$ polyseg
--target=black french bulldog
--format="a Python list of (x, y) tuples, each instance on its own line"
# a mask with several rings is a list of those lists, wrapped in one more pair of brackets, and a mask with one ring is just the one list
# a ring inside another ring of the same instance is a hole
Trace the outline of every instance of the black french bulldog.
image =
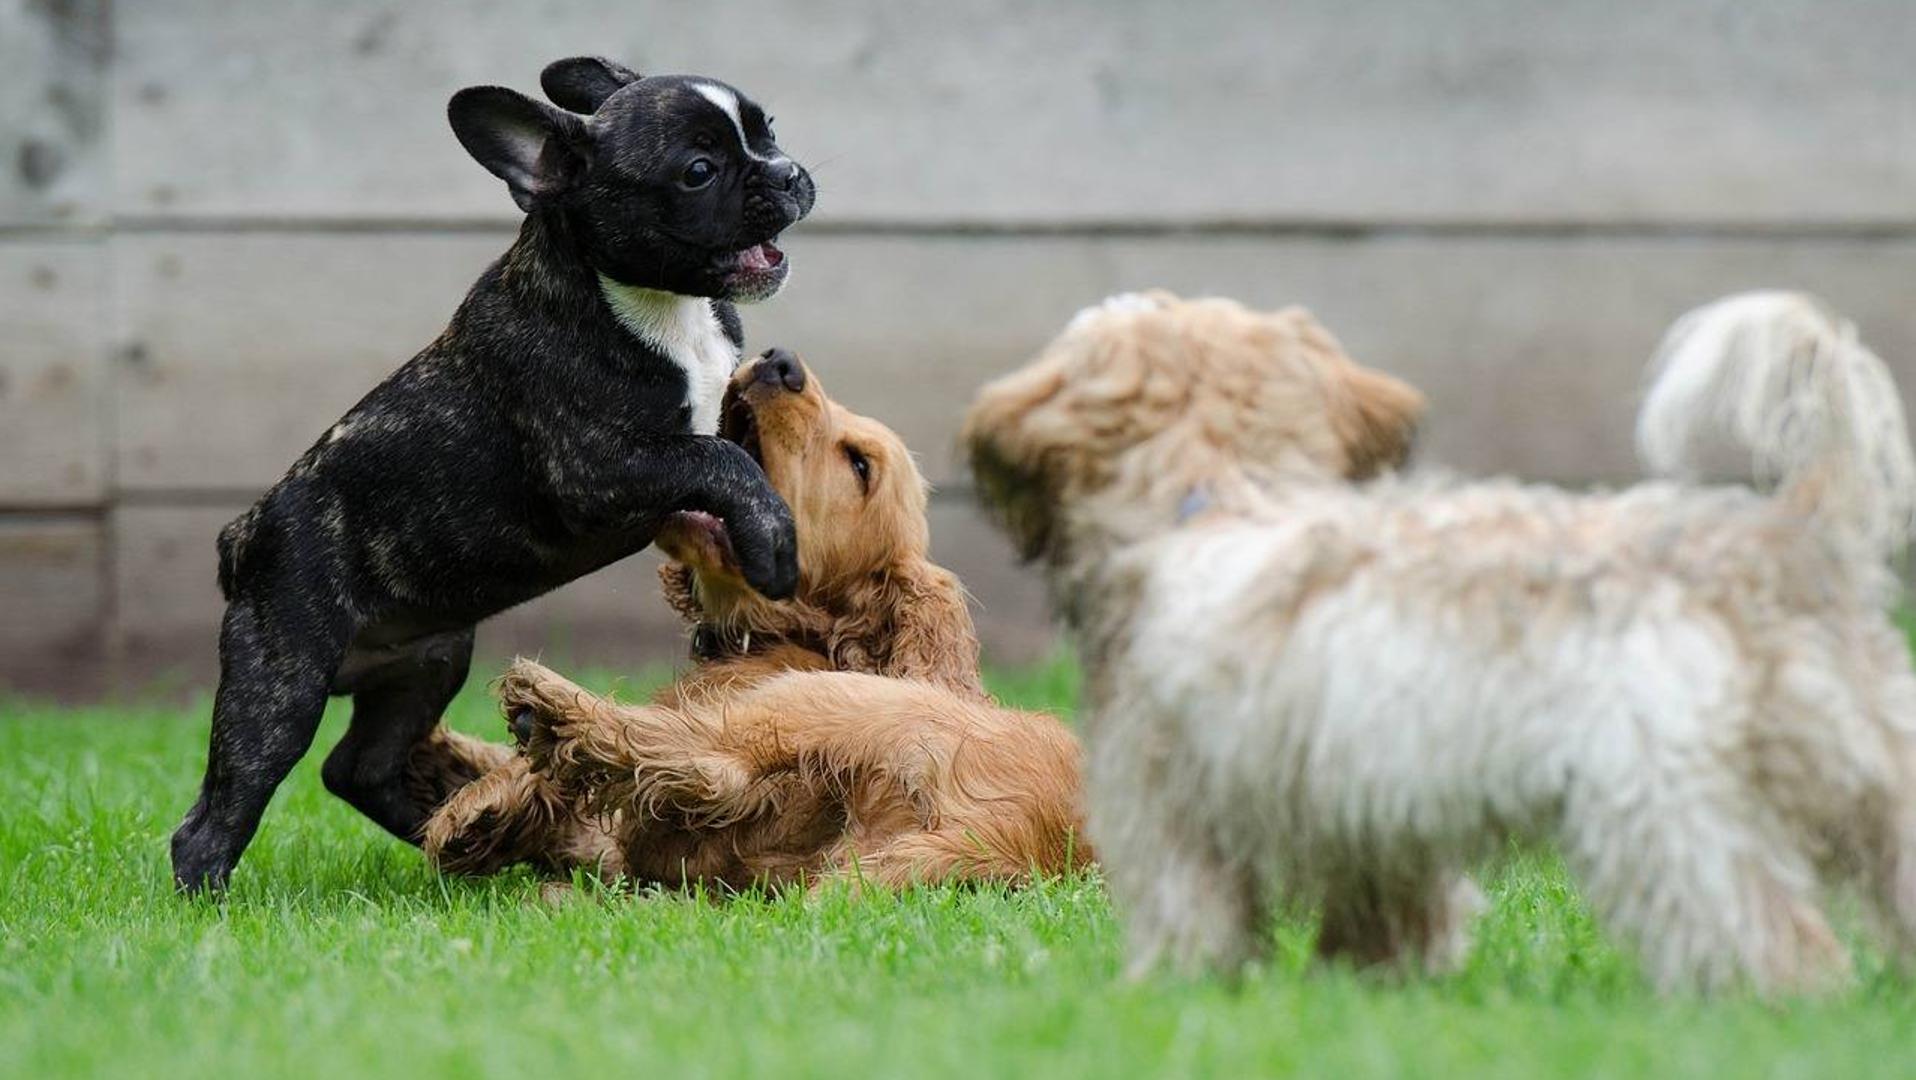
[(733, 303), (773, 296), (789, 269), (774, 240), (813, 207), (811, 177), (777, 147), (766, 114), (733, 88), (705, 77), (640, 76), (602, 58), (572, 58), (549, 65), (540, 82), (557, 109), (502, 87), (469, 87), (450, 99), (449, 120), (464, 148), (505, 183), (527, 216), (515, 244), (480, 277), (441, 336), (353, 407), (248, 511), (219, 534), (219, 583), (228, 603), (220, 635), (221, 667), (203, 790), (171, 840), (175, 879), (182, 889), (222, 888), (254, 833), (272, 793), (310, 746), (329, 695), (353, 695), (351, 727), (322, 768), (327, 787), (399, 838), (414, 842), (430, 806), (413, 805), (401, 781), (408, 756), (467, 677), (476, 622), (645, 548), (670, 513), (695, 509), (723, 518), (747, 581), (773, 599), (791, 595), (797, 576), (792, 516), (744, 448), (716, 436), (723, 387), (739, 360), (743, 333)]

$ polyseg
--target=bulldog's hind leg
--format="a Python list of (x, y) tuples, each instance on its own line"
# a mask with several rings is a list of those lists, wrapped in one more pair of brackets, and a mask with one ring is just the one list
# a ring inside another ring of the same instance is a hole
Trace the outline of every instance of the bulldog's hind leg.
[(345, 617), (304, 600), (311, 594), (283, 587), (265, 592), (272, 601), (241, 597), (230, 604), (223, 618), (220, 641), (221, 674), (214, 705), (206, 770), (199, 797), (173, 835), (170, 847), (176, 884), (184, 890), (222, 889), (252, 838), (273, 793), (310, 746), (325, 707), (330, 680), (350, 634)]
[[(443, 712), (467, 677), (474, 642), (471, 627), (415, 641), (389, 659), (383, 658), (360, 671), (342, 672), (342, 689), (353, 693), (353, 712), (349, 729), (326, 761), (321, 775), (328, 789), (400, 839), (417, 844), (426, 819), (435, 807), (418, 803), (409, 791), (408, 766), (416, 745), (434, 730)], [(347, 665), (350, 670), (356, 657), (349, 655)]]
[(459, 791), (517, 756), (511, 746), (478, 738), (449, 729), (442, 722), (413, 747), (408, 756), (404, 781), (408, 797), (414, 805), (435, 811)]

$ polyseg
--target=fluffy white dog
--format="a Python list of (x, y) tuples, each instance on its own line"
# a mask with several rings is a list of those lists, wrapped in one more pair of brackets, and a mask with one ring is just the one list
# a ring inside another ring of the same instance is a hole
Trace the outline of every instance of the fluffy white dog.
[(1850, 330), (1795, 295), (1738, 298), (1689, 315), (1665, 340), (1641, 428), (1650, 463), (1668, 474), (1721, 470), (1739, 454), (1747, 487), (1654, 482), (1618, 493), (1583, 494), (1515, 483), (1393, 478), (1423, 401), (1408, 385), (1355, 364), (1309, 315), (1149, 293), (1081, 314), (1031, 365), (983, 389), (964, 433), (982, 490), (1029, 557), (1041, 560), (1085, 665), (1089, 827), (1128, 929), (1133, 967), (1232, 968), (1262, 951), (1272, 904), (1286, 897), (1322, 904), (1322, 954), (1433, 970), (1460, 960), (1479, 895), (1463, 871), (1515, 837), (1555, 841), (1604, 924), (1639, 947), (1647, 973), (1662, 987), (1750, 984), (1766, 992), (1821, 986), (1846, 971), (1847, 957), (1818, 906), (1824, 882), (1858, 880), (1902, 952), (1916, 947), (1916, 684), (1906, 643), (1886, 613), (1896, 586), (1883, 557), (1908, 537), (1916, 471), (1892, 383)]

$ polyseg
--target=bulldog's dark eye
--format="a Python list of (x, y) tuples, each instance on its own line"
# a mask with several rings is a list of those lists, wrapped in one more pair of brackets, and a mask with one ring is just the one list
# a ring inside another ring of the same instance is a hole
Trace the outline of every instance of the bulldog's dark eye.
[(844, 451), (850, 466), (859, 480), (861, 490), (868, 494), (870, 489), (870, 464), (864, 454), (855, 447), (846, 444)]
[(709, 159), (699, 158), (689, 163), (681, 173), (681, 183), (688, 188), (700, 188), (710, 183), (717, 176), (717, 168)]

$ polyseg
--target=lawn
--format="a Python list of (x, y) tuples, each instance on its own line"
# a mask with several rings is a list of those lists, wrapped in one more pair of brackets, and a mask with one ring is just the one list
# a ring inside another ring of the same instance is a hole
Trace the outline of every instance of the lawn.
[[(281, 791), (224, 904), (178, 899), (167, 884), (166, 837), (193, 792), (203, 755), (203, 702), (184, 707), (64, 709), (0, 702), (0, 1073), (10, 1076), (368, 1074), (445, 1075), (1218, 1075), (1654, 1075), (1905, 1076), (1916, 1070), (1916, 986), (1884, 973), (1881, 960), (1859, 945), (1858, 985), (1832, 1000), (1775, 1007), (1744, 999), (1665, 1002), (1646, 992), (1629, 962), (1603, 941), (1549, 857), (1516, 855), (1488, 874), (1495, 907), (1479, 927), (1479, 949), (1462, 975), (1400, 985), (1306, 964), (1311, 928), (1303, 917), (1278, 925), (1276, 959), (1234, 988), (1207, 981), (1121, 984), (1117, 926), (1095, 875), (1057, 881), (1019, 893), (927, 889), (899, 897), (632, 897), (585, 882), (568, 903), (547, 903), (532, 876), (448, 882), (322, 791), (315, 753)], [(1017, 701), (1068, 709), (1074, 684), (1066, 667), (994, 680)], [(495, 738), (503, 734), (481, 684), (456, 702), (452, 723)], [(320, 737), (328, 745), (344, 726), (336, 708)]]

